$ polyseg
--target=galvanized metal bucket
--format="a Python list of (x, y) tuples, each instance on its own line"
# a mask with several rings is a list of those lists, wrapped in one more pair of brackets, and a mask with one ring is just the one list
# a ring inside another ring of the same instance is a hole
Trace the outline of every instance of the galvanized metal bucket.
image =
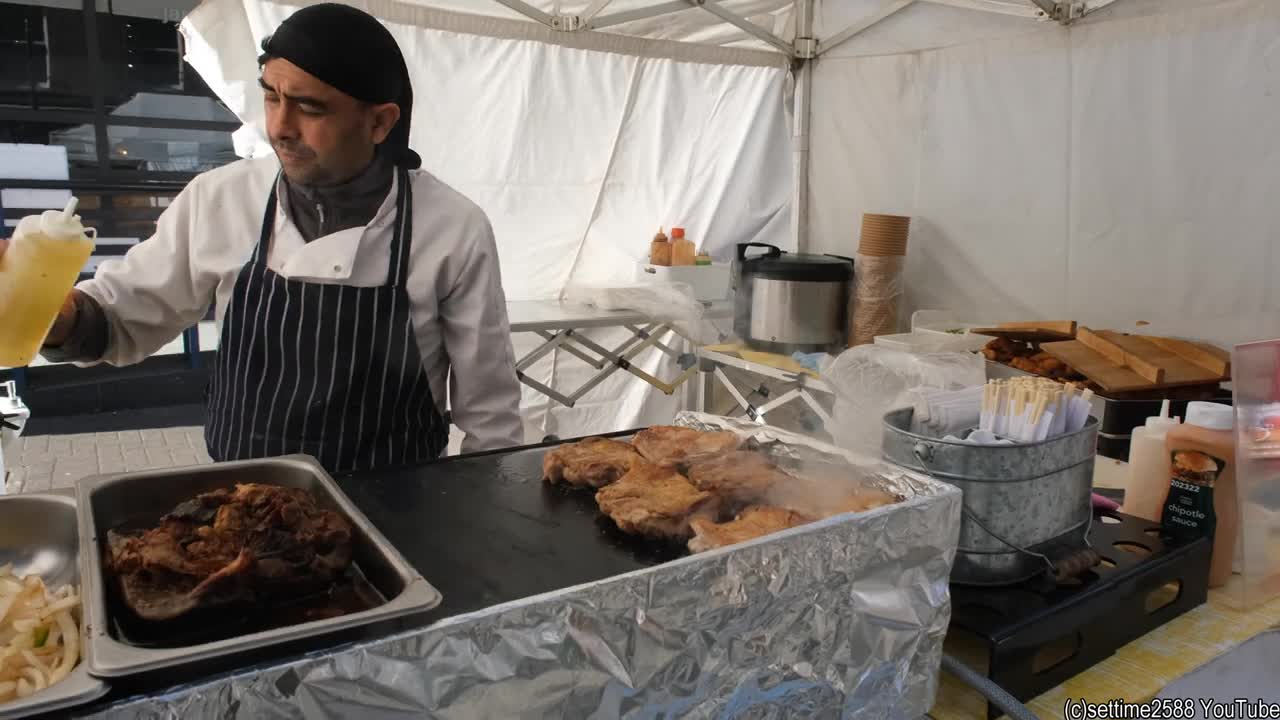
[(1097, 421), (1090, 416), (1082, 430), (1038, 443), (983, 446), (922, 436), (911, 432), (913, 408), (905, 408), (885, 414), (882, 451), (885, 460), (959, 487), (963, 492), (963, 510), (957, 556), (951, 577), (953, 583), (972, 585), (1001, 585), (1021, 582), (1046, 571), (1061, 577), (1079, 573), (1096, 562), (1096, 555), (1089, 549), (1087, 537), (1092, 519), (1091, 488), (1096, 451)]

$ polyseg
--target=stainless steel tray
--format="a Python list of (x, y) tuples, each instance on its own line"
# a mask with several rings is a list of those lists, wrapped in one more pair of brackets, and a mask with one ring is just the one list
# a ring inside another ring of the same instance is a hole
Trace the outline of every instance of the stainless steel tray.
[[(37, 574), (51, 587), (80, 584), (80, 572), (75, 499), (66, 496), (32, 494), (0, 496), (0, 565), (12, 562), (18, 575)], [(87, 640), (82, 608), (82, 657), (80, 662), (64, 680), (27, 698), (0, 703), (0, 719), (7, 720), (64, 709), (89, 702), (105, 694), (109, 686), (89, 674), (83, 648)], [(82, 597), (87, 597), (81, 586)]]
[[(346, 496), (313, 458), (300, 455), (269, 459), (91, 477), (78, 484), (81, 555), (85, 572), (85, 596), (91, 640), (87, 659), (90, 674), (114, 677), (214, 658), (429, 610), (440, 604), (441, 594), (414, 570)], [(189, 646), (168, 648), (148, 648), (128, 644), (115, 636), (108, 610), (102, 564), (102, 542), (108, 529), (142, 520), (152, 523), (179, 503), (199, 494), (239, 483), (262, 483), (311, 490), (321, 505), (344, 514), (354, 526), (353, 559), (373, 586), (389, 601), (366, 611)]]

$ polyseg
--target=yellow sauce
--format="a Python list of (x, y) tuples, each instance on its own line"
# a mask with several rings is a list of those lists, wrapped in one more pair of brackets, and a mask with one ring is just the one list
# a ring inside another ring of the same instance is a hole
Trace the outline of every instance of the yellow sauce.
[(0, 367), (16, 367), (28, 365), (36, 357), (66, 297), (94, 249), (94, 242), (87, 237), (75, 240), (48, 237), (42, 234), (30, 234), (12, 239), (6, 252), (0, 258)]

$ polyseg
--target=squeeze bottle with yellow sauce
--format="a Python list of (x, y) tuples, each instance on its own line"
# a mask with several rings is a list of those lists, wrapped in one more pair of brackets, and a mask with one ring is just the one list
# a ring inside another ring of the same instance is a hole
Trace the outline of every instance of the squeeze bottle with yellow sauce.
[(0, 257), (0, 366), (17, 367), (28, 365), (36, 357), (68, 294), (93, 251), (96, 232), (83, 226), (75, 212), (77, 200), (73, 197), (62, 211), (53, 210), (25, 217), (20, 221), (6, 251)]

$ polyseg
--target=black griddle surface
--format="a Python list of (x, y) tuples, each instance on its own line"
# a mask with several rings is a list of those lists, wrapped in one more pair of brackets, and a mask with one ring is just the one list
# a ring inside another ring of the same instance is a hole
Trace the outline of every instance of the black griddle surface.
[(542, 459), (547, 449), (540, 447), (507, 452), (459, 457), (424, 466), (339, 477), (338, 484), (407, 560), (444, 595), (442, 605), (431, 614), (435, 620), (651, 566), (685, 554), (680, 546), (642, 541), (623, 535), (596, 507), (593, 491), (554, 487), (541, 480)]
[[(296, 659), (303, 655), (425, 627), (449, 617), (536, 595), (649, 567), (686, 554), (681, 546), (648, 542), (626, 536), (597, 511), (593, 492), (551, 487), (541, 479), (541, 462), (551, 444), (451, 458), (424, 465), (335, 477), (340, 487), (401, 554), (443, 595), (442, 605), (429, 612), (319, 637), (300, 640), (218, 660), (110, 680), (111, 692), (96, 704), (75, 709), (74, 714), (90, 714), (124, 699), (160, 694), (178, 686)], [(48, 717), (66, 717), (65, 711)]]

